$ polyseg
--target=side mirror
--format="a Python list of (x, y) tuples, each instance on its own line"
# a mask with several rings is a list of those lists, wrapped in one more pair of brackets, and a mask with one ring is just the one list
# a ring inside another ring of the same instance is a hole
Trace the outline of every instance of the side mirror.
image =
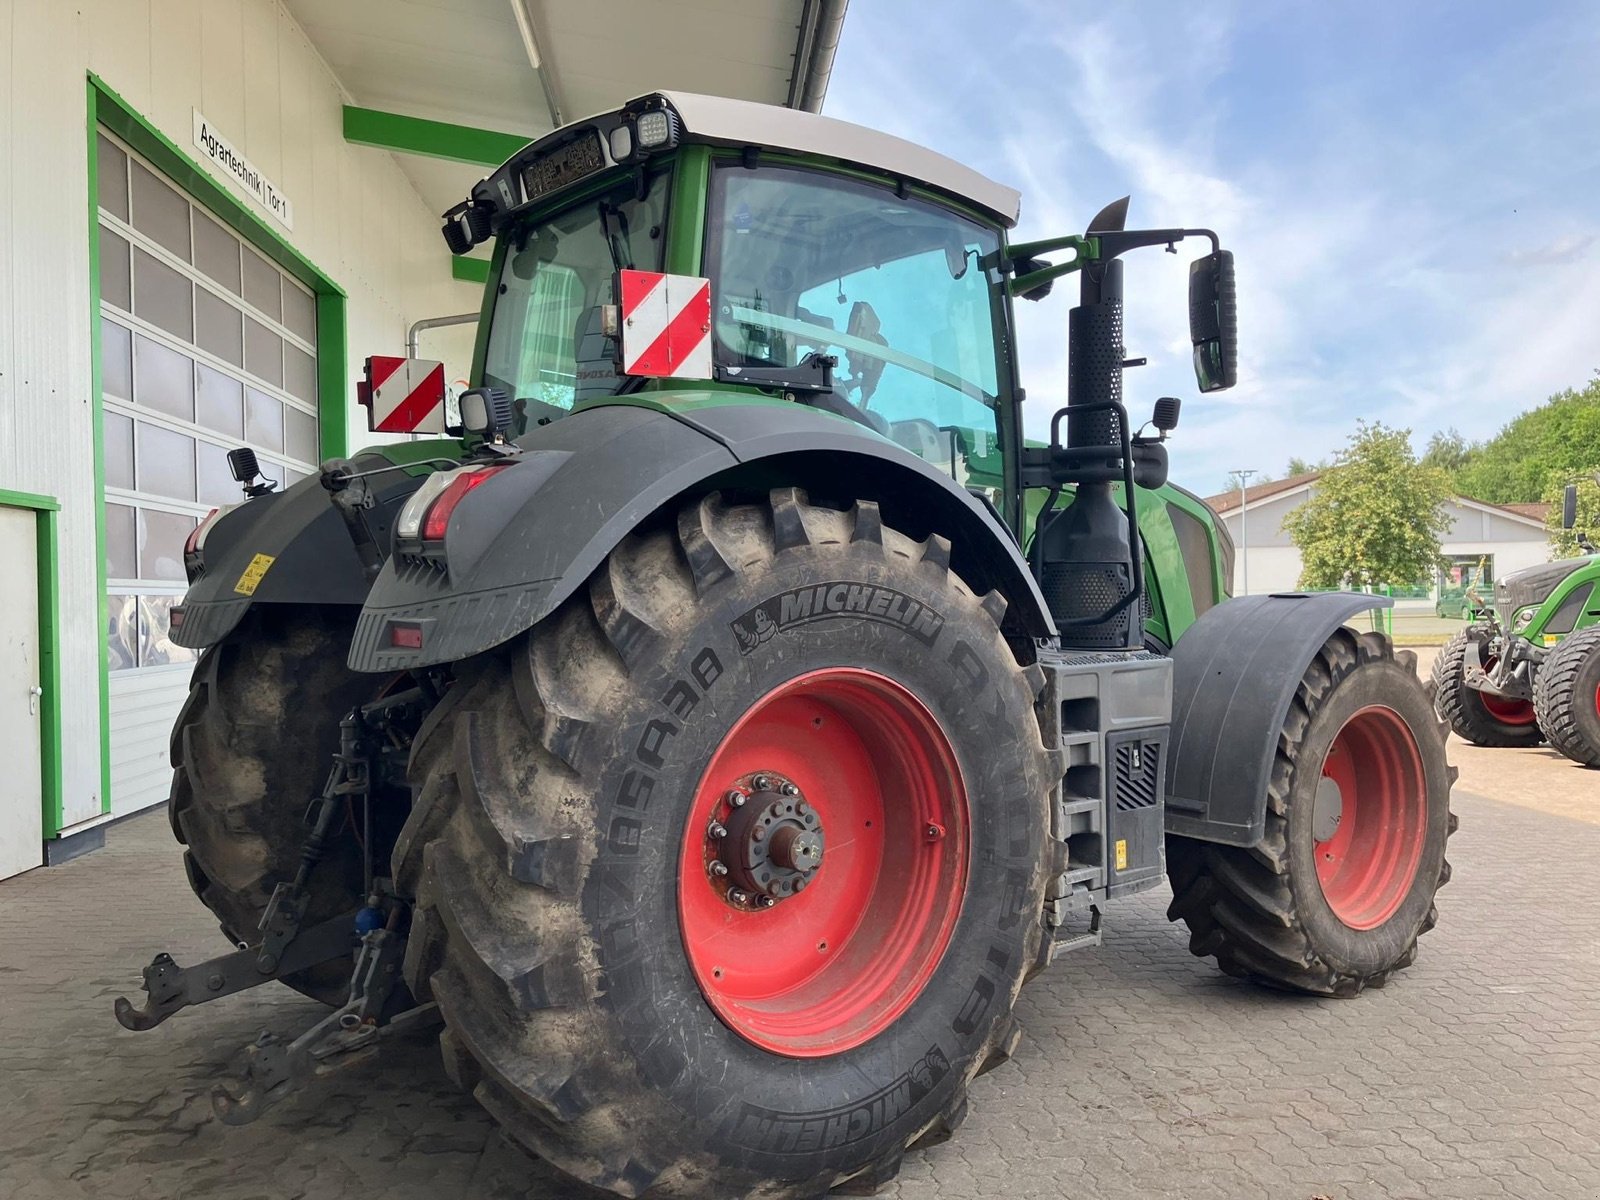
[(1577, 516), (1577, 486), (1569, 484), (1565, 488), (1563, 496), (1562, 517), (1561, 526), (1563, 530), (1570, 531), (1575, 528)]
[(1189, 286), (1190, 329), (1196, 378), (1200, 392), (1220, 391), (1234, 386), (1237, 380), (1237, 321), (1234, 261), (1232, 251), (1218, 250), (1191, 263)]

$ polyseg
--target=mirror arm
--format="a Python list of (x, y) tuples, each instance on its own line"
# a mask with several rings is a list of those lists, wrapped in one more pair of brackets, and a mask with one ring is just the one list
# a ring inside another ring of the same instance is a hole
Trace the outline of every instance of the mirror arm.
[(1210, 240), (1213, 252), (1220, 250), (1220, 239), (1214, 231), (1207, 229), (1154, 229), (1150, 230), (1118, 231), (1096, 233), (1095, 238), (1099, 244), (1097, 257), (1103, 260), (1116, 257), (1132, 249), (1148, 246), (1166, 244), (1169, 248), (1189, 236), (1203, 236)]

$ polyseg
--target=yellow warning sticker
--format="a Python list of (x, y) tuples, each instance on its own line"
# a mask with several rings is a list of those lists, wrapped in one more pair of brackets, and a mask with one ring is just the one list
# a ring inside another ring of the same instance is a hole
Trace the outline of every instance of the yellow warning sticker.
[(1125, 870), (1128, 865), (1127, 839), (1119, 839), (1115, 842), (1114, 851), (1115, 869), (1119, 871)]
[(260, 553), (256, 553), (232, 589), (238, 594), (246, 596), (253, 595), (267, 572), (275, 561), (275, 557)]
[(1560, 635), (1554, 634), (1544, 634), (1543, 641), (1546, 646), (1551, 646), (1560, 642)]

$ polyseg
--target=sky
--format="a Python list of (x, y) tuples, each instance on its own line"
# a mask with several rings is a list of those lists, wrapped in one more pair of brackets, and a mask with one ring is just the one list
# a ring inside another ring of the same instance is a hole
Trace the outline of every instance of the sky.
[[(1233, 468), (1282, 476), (1291, 455), (1314, 461), (1342, 447), (1361, 419), (1409, 429), (1419, 453), (1432, 432), (1451, 427), (1481, 440), (1558, 390), (1585, 385), (1600, 363), (1600, 3), (1562, 0), (1515, 6), (1479, 2), (1181, 3), (1153, 0), (1108, 5), (1042, 0), (852, 0), (823, 112), (876, 127), (943, 152), (1022, 192), (1022, 216), (1013, 240), (1080, 232), (1105, 202), (1131, 194), (1128, 227), (1213, 227), (1237, 257), (1241, 379), (1233, 390), (1202, 396), (1194, 385), (1186, 326), (1187, 262), (1209, 247), (1201, 240), (1181, 242), (1175, 257), (1150, 248), (1125, 259), (1126, 352), (1150, 361), (1125, 375), (1125, 397), (1136, 420), (1163, 394), (1184, 400), (1183, 420), (1170, 445), (1173, 481), (1205, 494), (1223, 489)], [(1020, 354), (1029, 433), (1041, 431), (1066, 397), (1066, 315), (1078, 292), (1071, 276), (1040, 303), (1018, 301)]]

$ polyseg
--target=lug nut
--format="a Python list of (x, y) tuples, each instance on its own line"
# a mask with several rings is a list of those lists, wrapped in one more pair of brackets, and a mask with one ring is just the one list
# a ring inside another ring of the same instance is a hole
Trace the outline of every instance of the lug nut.
[(759, 899), (758, 903), (760, 908), (770, 908), (776, 905), (776, 898), (770, 895), (762, 895)]
[(752, 788), (757, 791), (766, 791), (770, 790), (770, 779), (764, 775), (757, 775), (752, 778), (751, 784)]
[(730, 791), (727, 795), (726, 802), (735, 808), (742, 807), (746, 801), (746, 796), (741, 792), (736, 789)]
[(727, 894), (729, 901), (735, 904), (742, 905), (747, 904), (750, 899), (749, 894), (739, 889), (730, 889)]
[(796, 797), (800, 795), (800, 790), (796, 785), (791, 782), (785, 782), (780, 789), (782, 794), (789, 797)]
[(720, 860), (715, 860), (711, 862), (709, 869), (713, 876), (722, 877), (728, 874), (728, 866)]
[(712, 839), (720, 840), (727, 836), (727, 829), (720, 823), (716, 821), (712, 821), (708, 828), (708, 836)]

